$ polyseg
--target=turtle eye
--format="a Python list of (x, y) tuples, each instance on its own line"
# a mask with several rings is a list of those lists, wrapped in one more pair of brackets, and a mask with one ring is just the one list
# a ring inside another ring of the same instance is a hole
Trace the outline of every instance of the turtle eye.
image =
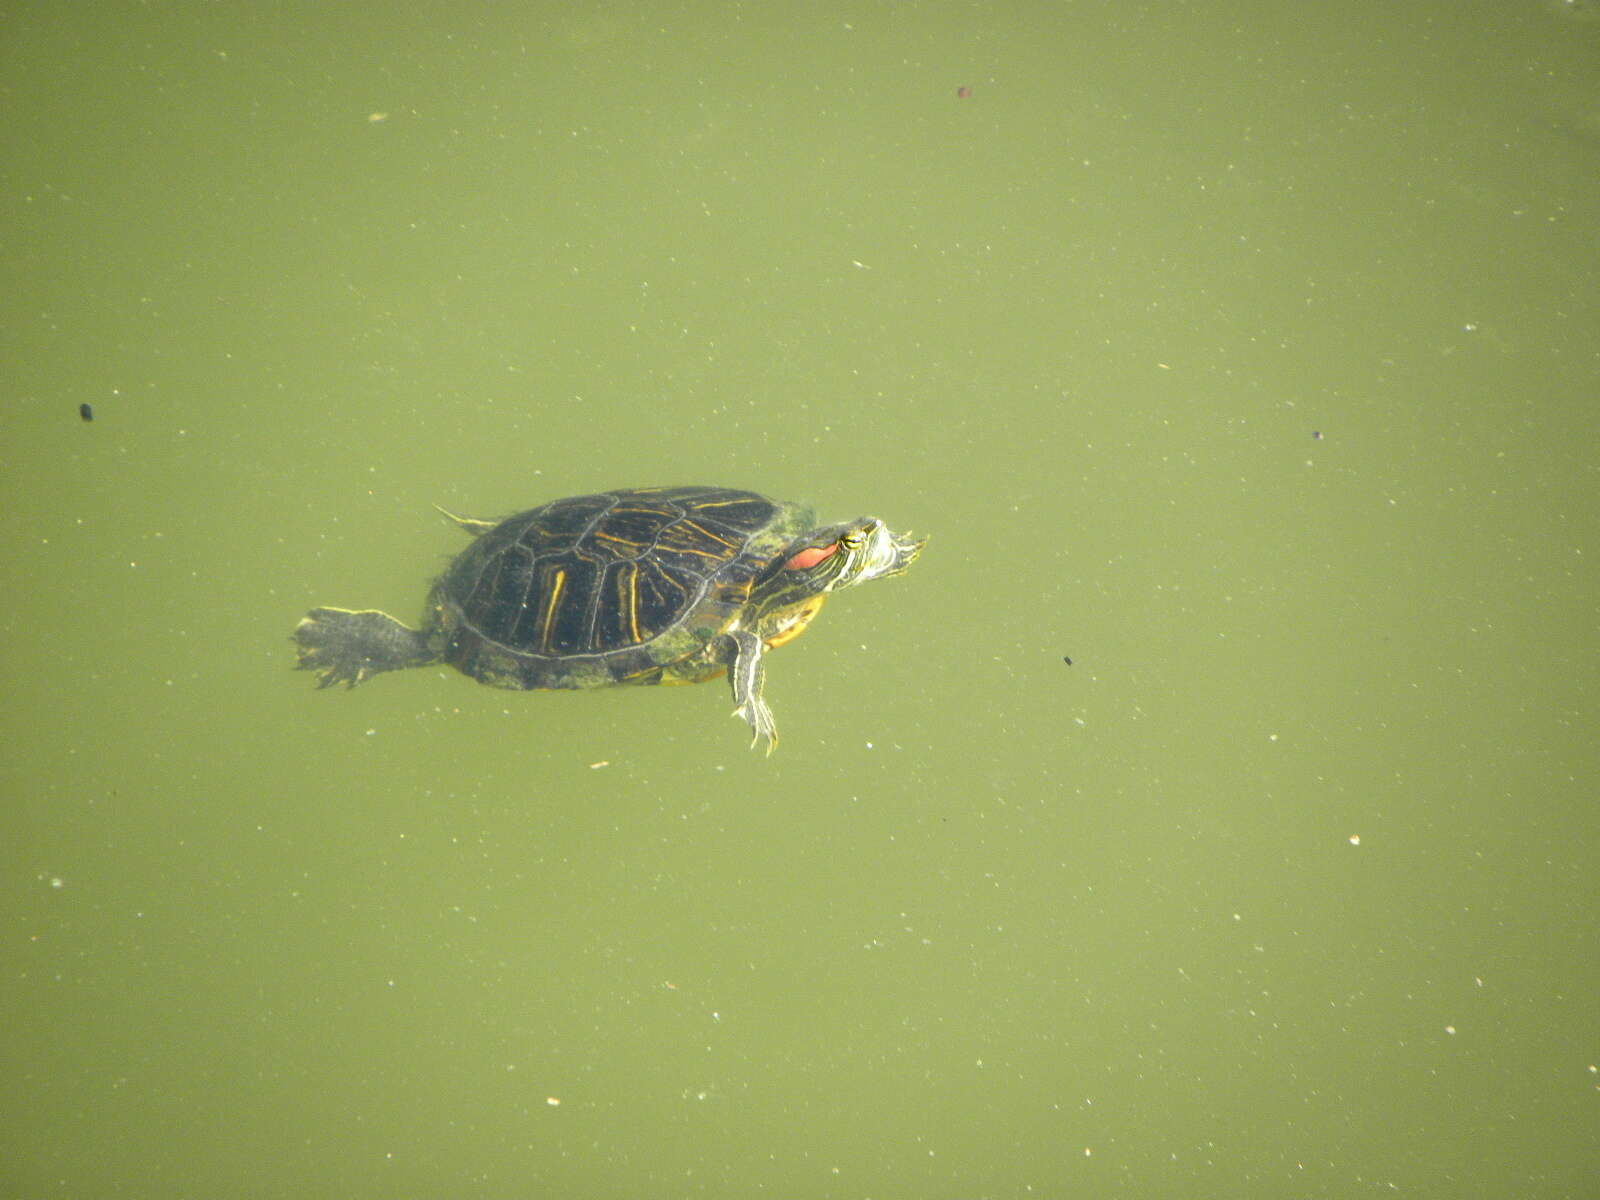
[(860, 549), (866, 540), (866, 534), (858, 530), (852, 530), (842, 535), (839, 541), (839, 545), (848, 552), (853, 552)]

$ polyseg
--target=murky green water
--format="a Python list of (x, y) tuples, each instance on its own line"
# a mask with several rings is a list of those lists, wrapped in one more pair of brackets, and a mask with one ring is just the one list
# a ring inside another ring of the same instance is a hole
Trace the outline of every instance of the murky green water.
[[(3, 758), (0, 1197), (181, 1197), (1587, 1197), (1600, 1175), (1596, 794), (1600, 29), (1578, 5), (1528, 4), (844, 6), (13, 6), (0, 36), (4, 553), (10, 568)], [(845, 594), (768, 671), (783, 747), (753, 756), (723, 686), (524, 696), (432, 668), (322, 694), (293, 671), (288, 631), (311, 604), (382, 607), (410, 618), (459, 537), (429, 506), (488, 516), (608, 486), (707, 482), (746, 487), (933, 535), (910, 575)]]

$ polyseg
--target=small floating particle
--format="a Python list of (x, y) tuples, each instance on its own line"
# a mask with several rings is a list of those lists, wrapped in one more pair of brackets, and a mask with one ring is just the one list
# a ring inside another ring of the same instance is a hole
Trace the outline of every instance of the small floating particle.
[(559, 1107), (562, 1101), (559, 1097), (551, 1096), (546, 1097), (546, 1104), (551, 1107)]
[(971, 94), (971, 89), (967, 86), (959, 86), (956, 91), (957, 98), (969, 98)]
[(380, 123), (386, 121), (390, 114), (383, 111), (368, 113), (367, 120), (370, 123)]
[(589, 769), (594, 770), (605, 768), (611, 765), (609, 760), (601, 760), (590, 764), (589, 765)]
[(94, 418), (94, 412), (91, 404), (86, 402), (80, 404), (78, 410), (81, 420), (85, 422), (92, 422)]
[(1063, 661), (1065, 665), (1071, 666), (1073, 665), (1073, 661), (1070, 656), (1063, 655)]
[(1356, 846), (1361, 845), (1361, 839), (1359, 834), (1351, 834), (1348, 839), (1349, 844)]
[(1311, 435), (1314, 440), (1320, 440), (1324, 437), (1320, 430), (1313, 430)]

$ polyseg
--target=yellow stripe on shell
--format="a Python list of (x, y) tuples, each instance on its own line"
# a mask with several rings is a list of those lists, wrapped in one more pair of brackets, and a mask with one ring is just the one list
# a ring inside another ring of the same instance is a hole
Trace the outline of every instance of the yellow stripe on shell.
[[(638, 567), (634, 564), (629, 564), (626, 577), (626, 605), (629, 618), (630, 630), (633, 644), (637, 645), (641, 641), (638, 618), (638, 589), (637, 585)], [(619, 572), (619, 583), (622, 577)]]
[(565, 582), (565, 569), (557, 568), (552, 574), (549, 585), (549, 593), (541, 620), (541, 650), (548, 653), (550, 648), (550, 639), (553, 626), (553, 617), (563, 591)]
[(685, 519), (679, 523), (681, 527), (695, 532), (732, 550), (741, 549), (742, 543), (729, 540), (716, 534), (695, 522)]

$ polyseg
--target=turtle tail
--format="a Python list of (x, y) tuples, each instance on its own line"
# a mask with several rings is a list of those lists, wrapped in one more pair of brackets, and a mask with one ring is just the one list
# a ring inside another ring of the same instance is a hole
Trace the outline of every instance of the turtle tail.
[(387, 614), (374, 610), (353, 611), (331, 608), (315, 608), (295, 628), (292, 639), (297, 643), (298, 668), (318, 672), (320, 689), (340, 682), (350, 689), (374, 675), (388, 671), (425, 665), (439, 658), (425, 633), (408, 627)]

